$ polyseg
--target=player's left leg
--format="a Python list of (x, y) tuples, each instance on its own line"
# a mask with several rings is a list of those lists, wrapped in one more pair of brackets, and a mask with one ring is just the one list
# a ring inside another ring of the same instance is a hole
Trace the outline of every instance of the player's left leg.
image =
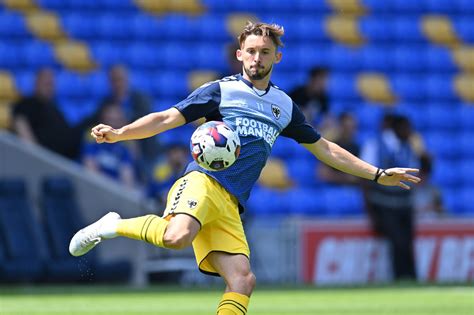
[(243, 315), (247, 314), (249, 300), (256, 283), (256, 279), (251, 270), (249, 260), (245, 255), (236, 254), (236, 255), (220, 252), (211, 252), (207, 259), (212, 266), (226, 282), (226, 287), (225, 292), (219, 304), (217, 311), (218, 315)]

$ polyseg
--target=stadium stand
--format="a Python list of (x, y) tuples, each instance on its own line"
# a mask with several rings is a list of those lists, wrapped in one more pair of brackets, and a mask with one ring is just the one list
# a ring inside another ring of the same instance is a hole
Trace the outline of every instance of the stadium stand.
[(41, 186), (42, 196), (42, 215), (47, 237), (51, 246), (50, 250), (52, 259), (56, 262), (60, 262), (64, 265), (73, 267), (68, 269), (62, 268), (61, 272), (55, 272), (53, 275), (61, 280), (86, 280), (85, 270), (88, 269), (89, 273), (97, 280), (110, 282), (125, 281), (130, 277), (131, 265), (121, 260), (110, 263), (100, 263), (95, 252), (87, 256), (87, 261), (83, 262), (81, 268), (76, 267), (77, 263), (75, 259), (68, 253), (68, 246), (72, 235), (84, 225), (84, 221), (77, 203), (74, 188), (70, 180), (65, 177), (51, 176), (43, 179)]
[[(267, 0), (251, 2), (244, 0), (227, 1), (215, 0), (187, 1), (105, 0), (89, 1), (69, 0), (3, 1), (0, 8), (0, 127), (8, 126), (9, 104), (19, 95), (31, 91), (33, 73), (42, 66), (52, 66), (58, 70), (58, 96), (68, 119), (74, 122), (92, 113), (107, 89), (106, 71), (112, 64), (123, 63), (129, 67), (132, 85), (152, 95), (155, 110), (163, 109), (176, 103), (202, 82), (228, 70), (225, 45), (232, 41), (247, 19), (260, 19), (285, 25), (286, 32), (283, 62), (275, 68), (274, 83), (287, 91), (304, 83), (307, 71), (317, 64), (331, 69), (328, 88), (334, 114), (353, 110), (359, 121), (359, 140), (365, 140), (376, 132), (382, 112), (389, 110), (408, 115), (416, 128), (426, 140), (428, 149), (435, 155), (434, 182), (442, 187), (447, 209), (454, 215), (474, 215), (474, 207), (471, 198), (473, 174), (468, 166), (474, 155), (471, 142), (474, 134), (474, 45), (474, 2), (469, 0), (444, 1), (440, 0), (415, 1), (395, 0), (335, 0), (325, 1), (303, 0), (289, 1)], [(259, 186), (250, 203), (251, 212), (257, 215), (272, 213), (336, 217), (361, 215), (363, 206), (359, 192), (350, 188), (328, 186), (313, 177), (314, 163), (310, 157), (285, 139), (278, 139), (273, 155), (283, 160), (296, 186), (283, 193)], [(193, 128), (189, 126), (161, 135), (164, 144), (178, 140), (186, 143)], [(461, 181), (448, 170), (462, 166)], [(299, 208), (291, 200), (298, 200)]]

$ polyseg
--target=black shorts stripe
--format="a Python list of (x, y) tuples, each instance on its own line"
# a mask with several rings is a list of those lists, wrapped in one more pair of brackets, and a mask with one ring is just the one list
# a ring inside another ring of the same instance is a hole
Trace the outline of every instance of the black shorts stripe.
[(246, 311), (242, 310), (237, 304), (233, 303), (230, 303), (235, 301), (230, 300), (225, 300), (228, 301), (232, 301), (230, 302), (225, 302), (225, 303), (223, 302), (219, 304), (219, 308), (224, 305), (232, 305), (236, 307), (237, 309), (241, 311), (243, 315), (246, 315)]

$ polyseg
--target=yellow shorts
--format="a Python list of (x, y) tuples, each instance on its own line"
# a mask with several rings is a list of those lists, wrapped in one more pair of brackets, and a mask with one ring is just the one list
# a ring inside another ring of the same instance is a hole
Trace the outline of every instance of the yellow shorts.
[(209, 254), (214, 251), (230, 253), (231, 254), (242, 254), (249, 258), (250, 252), (249, 247), (244, 232), (239, 212), (237, 199), (223, 188), (219, 183), (209, 176), (200, 172), (194, 171), (177, 180), (172, 187), (168, 195), (167, 206), (163, 216), (164, 218), (168, 219), (177, 214), (186, 214), (191, 216), (198, 220), (201, 225), (201, 229), (192, 243), (197, 263), (201, 272), (213, 275), (219, 275), (214, 268), (206, 259)]

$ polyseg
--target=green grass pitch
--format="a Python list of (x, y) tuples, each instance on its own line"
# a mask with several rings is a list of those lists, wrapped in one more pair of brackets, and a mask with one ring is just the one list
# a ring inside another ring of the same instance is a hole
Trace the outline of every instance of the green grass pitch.
[[(312, 314), (317, 315), (405, 315), (474, 315), (474, 287), (406, 287), (384, 287), (339, 289), (257, 289), (252, 298), (248, 315)], [(122, 315), (154, 314), (187, 315), (215, 314), (215, 308), (221, 295), (221, 291), (202, 289), (187, 289), (156, 287), (144, 290), (136, 290), (119, 287), (94, 287), (6, 288), (0, 289), (0, 314), (5, 315), (15, 314), (42, 315), (76, 314), (87, 315), (107, 314)]]

